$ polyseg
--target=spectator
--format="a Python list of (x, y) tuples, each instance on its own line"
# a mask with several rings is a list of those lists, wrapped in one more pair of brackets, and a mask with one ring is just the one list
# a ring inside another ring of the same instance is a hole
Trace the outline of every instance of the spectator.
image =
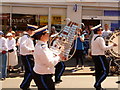
[(84, 42), (84, 48), (85, 56), (89, 55), (88, 54), (89, 44), (89, 34), (85, 33), (84, 36), (85, 38), (83, 44)]
[(6, 39), (3, 37), (3, 33), (4, 34), (1, 30), (0, 32), (0, 70), (1, 74), (0, 72), (0, 78), (1, 80), (5, 80), (5, 79), (7, 75), (7, 52), (8, 48)]
[[(82, 66), (81, 69), (85, 68), (84, 67), (83, 57), (84, 53), (84, 44), (83, 46), (84, 38), (84, 33), (83, 35), (81, 31), (83, 30), (79, 29), (78, 33), (76, 34), (78, 34), (76, 40), (74, 42), (74, 47), (76, 50), (74, 57), (76, 58), (76, 68), (80, 67), (79, 66), (79, 58), (81, 61)], [(76, 42), (77, 39), (77, 43)], [(76, 46), (77, 45), (77, 48)]]
[(106, 40), (108, 36), (112, 34), (112, 31), (109, 30), (109, 25), (107, 24), (104, 25), (104, 30), (102, 32), (102, 37)]
[(13, 69), (11, 70), (13, 73), (14, 69), (14, 66), (18, 64), (18, 59), (16, 50), (17, 50), (16, 46), (16, 42), (14, 38), (13, 37), (12, 33), (9, 33), (6, 35), (7, 37), (8, 51), (8, 67), (9, 65), (8, 70)]

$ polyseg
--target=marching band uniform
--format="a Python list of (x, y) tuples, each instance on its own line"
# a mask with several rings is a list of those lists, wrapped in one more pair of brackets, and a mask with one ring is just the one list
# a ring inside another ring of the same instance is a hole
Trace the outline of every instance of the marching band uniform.
[[(23, 36), (21, 37), (20, 42), (20, 49), (21, 59), (25, 69), (24, 79), (21, 84), (20, 87), (21, 89), (26, 90), (29, 88), (30, 84), (30, 82), (31, 82), (33, 78), (32, 75), (34, 63), (33, 53), (34, 51), (34, 46), (33, 41), (29, 34), (30, 33), (25, 32)], [(35, 27), (30, 25), (30, 27), (28, 24), (28, 28), (27, 26), (28, 30), (31, 30), (33, 33), (33, 30), (37, 29)]]
[(60, 61), (55, 67), (55, 83), (59, 83), (62, 82), (61, 77), (65, 69), (65, 65), (64, 62)]
[[(35, 65), (33, 69), (34, 73), (34, 80), (38, 88), (38, 90), (50, 90), (48, 89), (52, 90), (50, 89), (54, 90), (55, 88), (55, 86), (52, 79), (52, 75), (55, 73), (55, 69), (54, 67), (59, 61), (59, 59), (60, 57), (56, 55), (54, 55), (54, 54), (48, 47), (47, 42), (48, 41), (44, 42), (38, 39), (38, 41), (35, 46), (34, 57), (35, 61)], [(35, 34), (38, 35), (43, 34), (46, 30), (46, 32), (49, 30), (45, 29)], [(48, 34), (47, 37), (49, 36)]]
[(7, 40), (3, 37), (1, 36), (4, 34), (1, 30), (0, 33), (0, 79), (3, 80), (6, 78), (7, 74), (7, 52), (8, 48), (7, 44)]
[[(65, 65), (63, 61), (62, 61), (58, 62), (58, 63), (55, 67), (55, 83), (58, 83), (62, 82), (61, 77), (65, 69)], [(56, 36), (58, 34), (53, 34), (49, 37), (53, 37), (52, 38)], [(52, 44), (53, 47), (56, 43), (56, 41), (54, 41), (52, 42), (53, 46)], [(55, 39), (58, 40), (58, 38)]]
[(94, 86), (96, 89), (97, 90), (101, 90), (101, 84), (106, 78), (109, 72), (109, 62), (106, 60), (105, 53), (106, 50), (113, 48), (114, 45), (107, 46), (106, 47), (105, 42), (103, 38), (103, 37), (100, 36), (100, 34), (98, 34), (99, 29), (100, 31), (99, 26), (98, 28), (94, 30), (94, 35), (91, 42), (91, 52), (93, 60), (95, 64), (95, 73), (96, 81), (94, 85)]

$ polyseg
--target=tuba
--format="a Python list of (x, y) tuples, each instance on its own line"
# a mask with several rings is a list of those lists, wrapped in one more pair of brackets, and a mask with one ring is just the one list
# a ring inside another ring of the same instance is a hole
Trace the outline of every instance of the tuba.
[(77, 23), (73, 22), (74, 21), (69, 21), (69, 22), (56, 36), (51, 40), (49, 45), (50, 49), (54, 52), (54, 54), (58, 55), (58, 54), (62, 53), (62, 55), (67, 59), (63, 60), (60, 61), (66, 61), (70, 59), (74, 54), (75, 53), (75, 49), (72, 55), (70, 55), (70, 52), (73, 46), (73, 44), (78, 27), (79, 28)]

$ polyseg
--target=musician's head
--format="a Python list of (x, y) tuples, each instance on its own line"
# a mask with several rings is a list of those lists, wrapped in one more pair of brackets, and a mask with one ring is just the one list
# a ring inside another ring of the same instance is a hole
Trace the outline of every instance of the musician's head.
[(1, 30), (0, 33), (0, 39), (4, 34)]
[(103, 28), (99, 27), (95, 29), (94, 30), (94, 34), (102, 34)]
[(39, 30), (32, 36), (35, 40), (40, 40), (45, 42), (48, 41), (49, 37), (49, 32), (47, 28), (43, 28), (45, 29)]
[(30, 35), (33, 35), (35, 30), (38, 29), (38, 26), (27, 24), (26, 32)]

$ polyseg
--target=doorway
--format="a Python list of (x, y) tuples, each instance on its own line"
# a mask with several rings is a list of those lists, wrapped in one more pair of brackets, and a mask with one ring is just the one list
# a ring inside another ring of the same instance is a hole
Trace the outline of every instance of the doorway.
[(99, 24), (100, 24), (100, 20), (94, 20), (86, 19), (82, 19), (82, 24), (83, 22), (86, 27), (90, 25), (95, 26)]

